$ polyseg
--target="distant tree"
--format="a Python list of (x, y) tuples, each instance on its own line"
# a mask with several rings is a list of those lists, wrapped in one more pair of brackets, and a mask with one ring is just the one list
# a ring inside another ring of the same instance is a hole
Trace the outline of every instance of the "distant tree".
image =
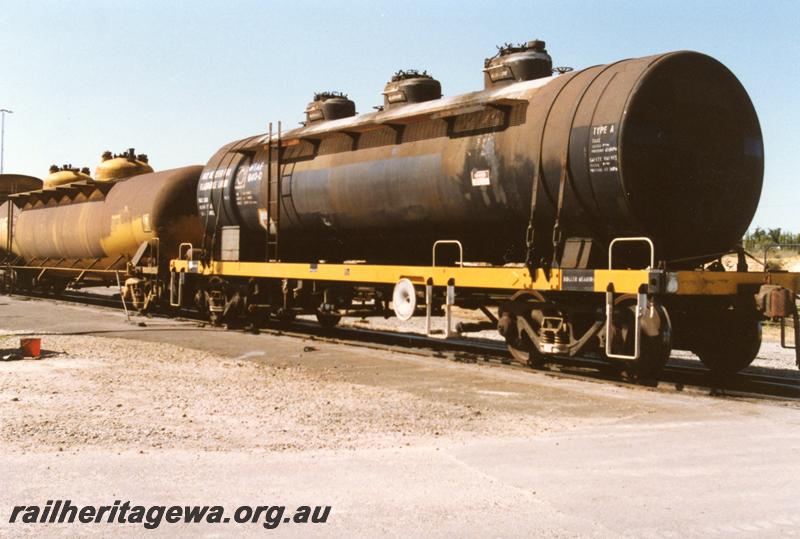
[(772, 228), (764, 229), (760, 227), (756, 227), (753, 231), (748, 231), (743, 238), (743, 245), (746, 250), (763, 250), (767, 245), (778, 244), (800, 244), (800, 233), (796, 234), (781, 228)]

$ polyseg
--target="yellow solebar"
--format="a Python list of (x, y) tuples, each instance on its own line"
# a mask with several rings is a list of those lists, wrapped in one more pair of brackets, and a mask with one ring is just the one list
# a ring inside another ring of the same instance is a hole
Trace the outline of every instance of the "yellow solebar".
[(368, 283), (394, 284), (404, 277), (416, 284), (425, 285), (430, 278), (434, 286), (447, 286), (449, 279), (454, 279), (457, 287), (481, 288), (560, 290), (561, 276), (559, 269), (552, 271), (548, 280), (541, 269), (537, 271), (537, 279), (533, 280), (527, 268), (487, 267), (409, 266), (354, 264), (312, 264), (304, 263), (212, 261), (207, 267), (198, 261), (172, 260), (170, 266), (172, 271), (236, 277), (279, 278)]
[[(430, 280), (434, 286), (446, 286), (451, 279), (457, 288), (519, 290), (605, 292), (611, 283), (616, 293), (635, 293), (657, 273), (646, 270), (552, 270), (548, 279), (543, 270), (538, 269), (534, 280), (526, 267), (488, 267), (408, 266), (357, 264), (317, 264), (301, 263), (213, 261), (207, 266), (200, 262), (175, 259), (170, 262), (170, 271), (220, 276), (312, 280), (380, 284), (394, 284), (404, 277), (419, 285), (424, 285)], [(663, 274), (663, 293), (683, 295), (736, 295), (739, 285), (778, 284), (797, 294), (800, 289), (800, 273), (756, 273), (680, 271)]]

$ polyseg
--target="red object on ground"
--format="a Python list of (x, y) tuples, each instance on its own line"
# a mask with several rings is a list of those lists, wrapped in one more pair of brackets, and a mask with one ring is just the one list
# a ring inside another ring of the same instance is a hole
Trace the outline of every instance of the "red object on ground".
[(20, 338), (20, 347), (23, 353), (23, 357), (28, 357), (39, 358), (41, 354), (41, 338)]

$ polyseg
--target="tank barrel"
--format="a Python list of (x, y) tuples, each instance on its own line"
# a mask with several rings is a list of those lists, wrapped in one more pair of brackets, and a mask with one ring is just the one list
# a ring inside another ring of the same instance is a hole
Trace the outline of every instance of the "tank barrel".
[[(700, 53), (680, 51), (570, 71), (554, 68), (542, 40), (501, 47), (497, 55), (485, 61), (485, 90), (442, 98), (440, 84), (428, 74), (412, 70), (397, 72), (383, 90), (384, 106), (378, 111), (361, 115), (328, 113), (322, 104), (347, 101), (340, 94), (321, 95), (308, 106), (305, 126), (285, 133), (279, 155), (281, 166), (281, 252), (292, 259), (357, 259), (427, 263), (431, 244), (441, 238), (461, 240), (468, 259), (495, 263), (529, 261), (532, 254), (559, 264), (570, 264), (567, 240), (585, 238), (584, 245), (601, 258), (609, 241), (618, 236), (647, 236), (654, 241), (658, 260), (710, 259), (735, 245), (750, 224), (759, 200), (763, 173), (762, 135), (752, 103), (736, 77), (718, 61)], [(266, 229), (258, 210), (267, 207), (268, 171), (276, 166), (254, 136), (225, 146), (208, 162), (198, 187), (198, 206), (209, 235), (220, 226), (238, 226), (259, 245)], [(536, 230), (531, 245), (525, 244), (526, 230)]]

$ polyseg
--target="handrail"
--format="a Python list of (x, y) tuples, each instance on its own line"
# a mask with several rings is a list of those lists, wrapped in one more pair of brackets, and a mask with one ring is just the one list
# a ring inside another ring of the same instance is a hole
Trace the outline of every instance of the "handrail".
[(127, 321), (130, 322), (131, 320), (129, 312), (126, 305), (125, 296), (121, 283), (118, 269), (114, 271), (118, 288), (118, 289), (125, 314)]
[(179, 272), (171, 271), (170, 274), (169, 297), (170, 305), (174, 307), (181, 307), (183, 304), (183, 286), (185, 282), (185, 274), (183, 271)]
[(457, 245), (459, 249), (459, 267), (463, 267), (463, 247), (460, 241), (456, 240), (438, 240), (434, 242), (432, 250), (432, 266), (435, 267), (436, 265), (436, 250), (439, 245), (448, 244)]
[(614, 295), (613, 286), (609, 286), (609, 288), (606, 292), (606, 317), (605, 340), (605, 353), (608, 358), (637, 361), (640, 357), (641, 353), (641, 317), (643, 316), (647, 303), (647, 295), (642, 293), (637, 293), (637, 298), (634, 322), (634, 351), (633, 355), (619, 354), (612, 353), (612, 334), (614, 303)]
[(155, 242), (155, 252), (156, 250), (155, 256), (156, 266), (157, 266), (161, 263), (160, 256), (160, 238), (157, 236), (155, 236), (150, 240)]
[(192, 260), (191, 255), (193, 250), (193, 246), (190, 242), (179, 243), (178, 256), (178, 260)]
[(612, 256), (613, 248), (616, 243), (629, 242), (644, 242), (648, 244), (650, 248), (650, 264), (647, 269), (652, 269), (655, 264), (655, 254), (654, 245), (651, 239), (647, 237), (619, 237), (621, 238), (616, 238), (610, 242), (608, 252), (609, 266), (609, 270), (613, 269)]

